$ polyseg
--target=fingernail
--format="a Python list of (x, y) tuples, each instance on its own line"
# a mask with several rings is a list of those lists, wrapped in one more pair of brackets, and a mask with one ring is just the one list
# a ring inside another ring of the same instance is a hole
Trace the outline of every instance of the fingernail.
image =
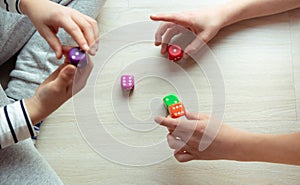
[(88, 53), (93, 56), (95, 56), (96, 52), (95, 50), (89, 50)]
[(163, 120), (165, 118), (163, 118), (159, 116), (157, 116), (157, 118), (156, 116), (154, 120), (155, 122), (160, 124)]
[(94, 56), (96, 53), (98, 48), (95, 46), (90, 47), (90, 50), (87, 52), (90, 54)]
[(184, 52), (183, 59), (188, 59), (189, 56), (185, 53)]
[(60, 59), (61, 58), (59, 54), (59, 52), (55, 52), (57, 60), (58, 59)]
[(88, 45), (86, 44), (84, 44), (82, 49), (86, 51), (88, 51), (90, 49)]
[(69, 67), (66, 69), (66, 73), (71, 76), (74, 75), (75, 71), (73, 68)]

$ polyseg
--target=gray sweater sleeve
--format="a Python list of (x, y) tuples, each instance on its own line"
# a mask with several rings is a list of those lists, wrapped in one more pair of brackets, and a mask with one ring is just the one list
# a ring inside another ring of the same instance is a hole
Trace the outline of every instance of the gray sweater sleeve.
[(20, 11), (19, 5), (21, 1), (22, 0), (0, 0), (0, 7), (10, 12), (14, 12), (17, 13), (22, 14), (21, 9)]
[(28, 115), (26, 107), (22, 99), (13, 103), (0, 108), (0, 148), (3, 148), (18, 142), (24, 140), (33, 136), (35, 136), (35, 133), (30, 119)]

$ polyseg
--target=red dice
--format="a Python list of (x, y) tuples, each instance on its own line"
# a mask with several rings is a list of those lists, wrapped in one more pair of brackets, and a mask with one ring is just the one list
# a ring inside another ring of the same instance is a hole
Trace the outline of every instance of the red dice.
[(180, 103), (173, 104), (168, 107), (169, 114), (170, 114), (172, 118), (178, 118), (185, 115), (185, 108), (183, 104), (184, 103), (178, 102)]
[(169, 60), (174, 61), (174, 62), (180, 60), (183, 56), (183, 52), (180, 46), (176, 45), (169, 45), (167, 49), (168, 53), (168, 56)]

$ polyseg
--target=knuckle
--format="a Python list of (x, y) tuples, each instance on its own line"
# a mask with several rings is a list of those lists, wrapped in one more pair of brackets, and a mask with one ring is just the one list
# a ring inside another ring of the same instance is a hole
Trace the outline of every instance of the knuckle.
[(93, 26), (97, 26), (98, 24), (98, 23), (95, 19), (91, 19), (91, 25)]

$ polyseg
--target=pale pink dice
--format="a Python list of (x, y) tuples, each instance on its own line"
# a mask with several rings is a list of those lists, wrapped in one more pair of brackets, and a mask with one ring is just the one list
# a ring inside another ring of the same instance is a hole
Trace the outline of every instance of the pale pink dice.
[(130, 90), (133, 90), (134, 86), (134, 76), (132, 75), (122, 75), (121, 78), (121, 86), (123, 90), (128, 90), (126, 91)]

